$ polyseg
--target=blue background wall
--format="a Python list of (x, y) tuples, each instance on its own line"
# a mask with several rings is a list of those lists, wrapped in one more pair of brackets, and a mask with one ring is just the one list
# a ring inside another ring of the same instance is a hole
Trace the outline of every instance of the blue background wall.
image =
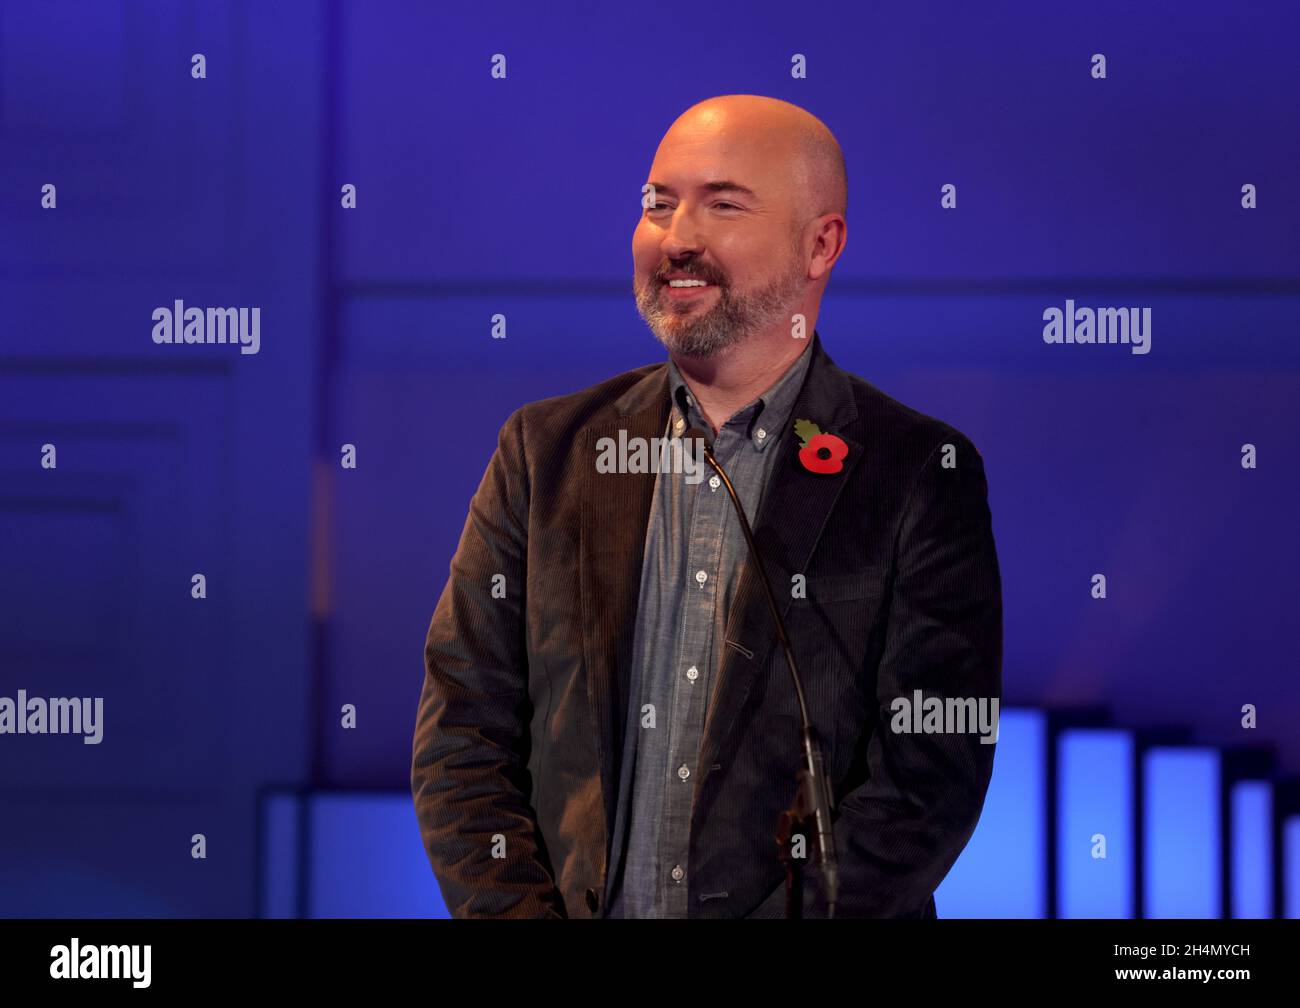
[[(505, 418), (516, 406), (664, 357), (632, 305), (630, 240), (654, 147), (676, 115), (705, 96), (750, 91), (804, 105), (837, 132), (850, 166), (849, 239), (817, 325), (836, 363), (971, 435), (985, 457), (1005, 589), (1005, 702), (1040, 709), (1104, 705), (1118, 728), (1178, 724), (1207, 744), (1274, 746), (1280, 769), (1300, 771), (1300, 700), (1291, 635), (1300, 544), (1293, 517), (1300, 484), (1300, 208), (1296, 7), (1096, 3), (1070, 14), (1031, 5), (757, 3), (700, 18), (665, 9), (581, 4), (54, 2), (0, 5), (0, 695), (105, 696), (105, 742), (0, 735), (0, 914), (245, 916), (266, 909), (265, 795), (278, 790), (400, 791), (406, 787), (423, 639), (473, 492)], [(261, 306), (261, 351), (152, 344), (151, 311), (180, 297), (189, 304)], [(1153, 350), (1043, 344), (1041, 312), (1070, 298), (1080, 305), (1151, 307)], [(294, 823), (347, 823), (331, 807), (294, 814)], [(1241, 704), (1258, 704), (1259, 728), (1240, 728)], [(190, 598), (190, 575), (208, 575), (208, 599)], [(358, 469), (339, 468), (341, 444), (357, 445)], [(809, 78), (790, 79), (791, 54), (807, 55)], [(58, 469), (39, 467), (43, 443), (58, 444)], [(508, 316), (508, 339), (488, 337), (493, 313)], [(958, 209), (939, 209), (943, 184), (958, 186)], [(339, 208), (342, 184), (357, 185), (357, 210)], [(1258, 445), (1259, 468), (1240, 468), (1244, 442)], [(39, 207), (43, 184), (58, 185), (58, 209)], [(1095, 572), (1108, 575), (1109, 598), (1089, 597)], [(1244, 183), (1259, 187), (1259, 209), (1240, 207)], [(207, 79), (190, 78), (191, 54), (207, 55)], [(208, 858), (190, 858), (192, 834), (207, 835)], [(358, 708), (356, 729), (338, 727), (343, 703)], [(492, 54), (506, 54), (508, 78), (491, 79)], [(413, 820), (390, 841), (419, 847)], [(1108, 79), (1090, 77), (1095, 52), (1107, 55)]]

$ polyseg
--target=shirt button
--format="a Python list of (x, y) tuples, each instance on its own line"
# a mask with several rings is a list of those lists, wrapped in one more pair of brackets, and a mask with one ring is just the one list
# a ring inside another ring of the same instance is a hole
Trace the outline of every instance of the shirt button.
[(709, 480), (709, 484), (712, 489), (716, 490), (720, 486), (721, 482), (720, 478), (715, 475)]
[(685, 780), (690, 777), (690, 770), (684, 763), (678, 770), (677, 772), (680, 779)]
[(687, 670), (686, 675), (689, 680), (693, 682), (698, 678), (699, 674), (698, 668), (696, 666), (692, 666)]
[(679, 864), (671, 870), (671, 876), (675, 882), (680, 882), (684, 877), (685, 873), (683, 868)]
[(699, 584), (704, 584), (707, 580), (708, 576), (706, 572), (701, 570), (696, 572), (695, 578)]
[(757, 439), (761, 441), (765, 439), (768, 433), (763, 428), (759, 428), (756, 432)]

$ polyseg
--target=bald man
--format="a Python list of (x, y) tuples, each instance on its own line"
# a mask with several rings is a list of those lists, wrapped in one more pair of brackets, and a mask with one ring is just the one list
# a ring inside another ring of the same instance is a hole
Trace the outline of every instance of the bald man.
[[(425, 641), (426, 674), (413, 743), (412, 790), (426, 851), (452, 916), (742, 918), (786, 915), (786, 875), (775, 838), (779, 816), (793, 804), (801, 761), (801, 712), (761, 581), (725, 486), (680, 440), (688, 431), (706, 440), (746, 512), (800, 670), (809, 716), (824, 749), (839, 877), (837, 917), (934, 917), (933, 893), (975, 828), (991, 773), (1001, 681), (1002, 591), (981, 456), (965, 434), (898, 402), (830, 361), (816, 328), (820, 299), (846, 241), (846, 174), (840, 146), (823, 122), (788, 102), (733, 94), (695, 104), (674, 122), (656, 150), (632, 243), (636, 307), (669, 356), (580, 392), (520, 406), (507, 420), (471, 508)], [(829, 912), (812, 837), (795, 830), (803, 916)]]

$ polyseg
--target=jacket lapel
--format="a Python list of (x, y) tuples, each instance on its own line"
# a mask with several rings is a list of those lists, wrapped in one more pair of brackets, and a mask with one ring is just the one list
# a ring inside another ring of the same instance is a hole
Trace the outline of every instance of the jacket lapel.
[(621, 756), (630, 686), (633, 648), (646, 532), (656, 479), (654, 474), (596, 472), (597, 446), (601, 438), (645, 438), (664, 437), (670, 410), (667, 363), (650, 371), (616, 402), (612, 411), (579, 433), (583, 478), (579, 569), (583, 648), (589, 700), (598, 735), (601, 783), (606, 819), (606, 837), (612, 835), (619, 780), (615, 770)]
[[(858, 416), (850, 381), (825, 352), (815, 331), (813, 355), (804, 384), (792, 409), (788, 425), (791, 429), (796, 419), (807, 419), (844, 440), (848, 450), (842, 471), (832, 474), (815, 474), (805, 469), (799, 460), (799, 440), (790, 429), (783, 437), (769, 486), (753, 529), (756, 546), (764, 561), (782, 617), (786, 618), (792, 599), (789, 588), (789, 575), (804, 572), (838, 497), (862, 454), (862, 445), (847, 433)], [(728, 616), (726, 639), (743, 647), (752, 657), (723, 643), (720, 670), (708, 713), (700, 756), (700, 768), (710, 768), (724, 750), (736, 724), (736, 719), (759, 671), (763, 669), (776, 640), (776, 631), (756, 567), (747, 558)], [(786, 668), (780, 667), (772, 673), (782, 678), (781, 688), (793, 688)], [(708, 776), (702, 773), (697, 780), (697, 789)]]

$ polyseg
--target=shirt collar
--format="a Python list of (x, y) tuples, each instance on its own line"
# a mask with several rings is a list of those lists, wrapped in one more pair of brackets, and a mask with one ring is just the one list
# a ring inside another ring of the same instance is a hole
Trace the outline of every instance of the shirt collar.
[[(778, 439), (783, 430), (812, 358), (809, 347), (805, 347), (802, 353), (768, 389), (730, 417), (719, 432), (729, 429), (745, 436), (756, 450), (761, 451), (770, 443)], [(681, 421), (682, 429), (673, 432), (679, 434), (690, 426), (697, 426), (706, 431), (712, 428), (705, 419), (679, 370), (670, 357), (668, 364), (670, 392), (677, 420)]]

